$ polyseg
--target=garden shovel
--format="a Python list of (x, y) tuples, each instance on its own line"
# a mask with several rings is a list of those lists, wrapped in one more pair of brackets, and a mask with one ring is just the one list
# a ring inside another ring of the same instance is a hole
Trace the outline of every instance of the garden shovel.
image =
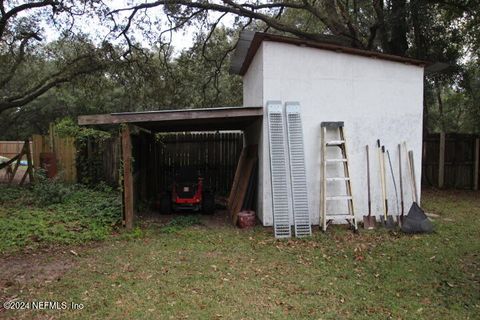
[(369, 151), (369, 147), (367, 144), (366, 147), (367, 169), (367, 175), (368, 195), (368, 214), (367, 216), (363, 215), (363, 224), (365, 229), (373, 230), (376, 226), (376, 217), (371, 215), (371, 196), (370, 175), (370, 170)]
[(380, 149), (380, 142), (381, 141), (377, 140), (377, 146), (379, 150), (380, 170), (381, 179), (382, 187), (382, 192), (384, 203), (384, 214), (385, 215), (381, 216), (381, 221), (387, 229), (391, 229), (395, 228), (395, 223), (393, 217), (394, 216), (388, 215), (388, 207), (387, 190), (386, 183), (385, 160), (385, 148), (383, 145)]

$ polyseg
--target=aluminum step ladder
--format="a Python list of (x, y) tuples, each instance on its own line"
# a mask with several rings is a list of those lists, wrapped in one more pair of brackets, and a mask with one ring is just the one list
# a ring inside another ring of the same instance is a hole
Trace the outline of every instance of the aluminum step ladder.
[(290, 174), (292, 191), (293, 212), (295, 237), (304, 237), (311, 236), (312, 232), (310, 218), (305, 161), (304, 146), (304, 142), (302, 122), (299, 103), (293, 102), (286, 102), (287, 133), (289, 150)]
[(275, 101), (267, 101), (268, 117), (268, 128), (271, 173), (272, 199), (274, 233), (276, 238), (291, 238), (290, 205), (288, 197), (289, 189), (287, 182), (287, 154), (285, 140), (284, 120), (282, 106), (281, 102)]
[[(345, 221), (349, 224), (355, 232), (358, 231), (357, 221), (355, 217), (350, 174), (346, 140), (344, 130), (344, 122), (321, 122), (321, 167), (322, 175), (321, 179), (322, 183), (321, 188), (321, 206), (322, 228), (324, 232), (331, 223)], [(327, 203), (345, 201), (347, 202), (348, 212), (340, 213), (327, 212)], [(338, 165), (343, 165), (343, 176), (333, 177), (327, 175), (327, 164)], [(345, 194), (337, 195), (331, 195), (328, 191), (328, 186), (333, 183), (339, 183), (344, 183), (345, 187)], [(341, 158), (327, 158), (328, 148), (340, 148)], [(327, 140), (327, 132), (337, 135), (338, 139), (334, 140)]]

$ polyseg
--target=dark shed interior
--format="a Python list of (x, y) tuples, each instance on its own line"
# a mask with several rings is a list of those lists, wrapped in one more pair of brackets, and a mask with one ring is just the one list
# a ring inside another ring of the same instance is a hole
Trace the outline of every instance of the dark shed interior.
[[(133, 224), (134, 210), (156, 202), (160, 194), (164, 193), (180, 168), (190, 168), (201, 171), (206, 185), (219, 195), (228, 196), (232, 187), (237, 191), (237, 186), (241, 183), (240, 194), (246, 192), (244, 185), (249, 183), (248, 176), (246, 181), (238, 181), (244, 173), (239, 171), (243, 166), (245, 145), (242, 132), (248, 127), (260, 122), (263, 115), (263, 107), (235, 107), (231, 108), (217, 108), (118, 113), (80, 116), (78, 120), (80, 125), (104, 125), (121, 124), (124, 208), (124, 220), (127, 228), (131, 228)], [(234, 201), (233, 205), (241, 209), (243, 199)]]

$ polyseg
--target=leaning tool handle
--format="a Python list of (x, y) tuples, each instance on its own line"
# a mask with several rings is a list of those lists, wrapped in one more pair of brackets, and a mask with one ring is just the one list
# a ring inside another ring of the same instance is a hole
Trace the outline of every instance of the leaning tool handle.
[(406, 142), (403, 142), (403, 144), (404, 150), (407, 156), (409, 173), (410, 179), (409, 178), (411, 189), (412, 202), (416, 202), (416, 193), (415, 189), (416, 189), (414, 184), (415, 184), (412, 171), (412, 165), (411, 160), (409, 154), (407, 150)]
[(399, 209), (398, 205), (399, 203), (398, 199), (398, 195), (396, 183), (395, 177), (391, 160), (390, 154), (388, 150), (386, 150), (386, 152), (388, 159), (390, 171), (392, 178), (393, 185), (394, 187), (396, 199), (396, 205), (397, 213)]
[(388, 214), (388, 203), (387, 196), (386, 177), (385, 158), (385, 146), (382, 146), (382, 167), (383, 185), (384, 191), (385, 211), (384, 215), (386, 220)]
[(401, 144), (398, 144), (398, 148), (399, 164), (399, 176), (400, 194), (401, 211), (401, 215), (403, 218), (404, 212), (404, 207), (403, 190), (403, 186), (402, 169), (402, 165), (401, 148)]
[(377, 139), (377, 147), (379, 164), (380, 172), (381, 186), (383, 199), (384, 215), (386, 218), (386, 209), (385, 201), (386, 195), (385, 197), (384, 180), (383, 168), (382, 155), (381, 148), (379, 139)]
[(367, 165), (367, 176), (368, 194), (368, 215), (370, 218), (371, 214), (371, 194), (370, 177), (370, 173), (369, 154), (369, 147), (370, 146), (366, 145), (366, 149)]
[(413, 156), (413, 152), (411, 149), (408, 153), (410, 162), (413, 187), (414, 196), (415, 202), (419, 203), (418, 202), (418, 197), (416, 181), (415, 173), (414, 160)]

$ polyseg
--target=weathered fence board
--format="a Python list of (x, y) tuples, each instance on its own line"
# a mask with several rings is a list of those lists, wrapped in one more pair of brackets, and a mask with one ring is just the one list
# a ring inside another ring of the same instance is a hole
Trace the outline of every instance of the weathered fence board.
[(445, 135), (443, 140), (441, 134), (430, 134), (424, 139), (423, 146), (422, 184), (426, 186), (431, 186), (462, 189), (474, 189), (478, 184), (479, 175), (478, 170), (478, 151), (479, 145), (478, 143), (479, 135), (450, 133)]
[(121, 158), (121, 144), (119, 136), (113, 136), (112, 138), (104, 140), (98, 140), (90, 137), (83, 145), (78, 146), (77, 157), (77, 178), (78, 182), (86, 184), (95, 184), (102, 181), (112, 186), (118, 186), (119, 182), (119, 177)]
[(40, 166), (40, 154), (44, 152), (54, 152), (57, 162), (59, 177), (62, 181), (69, 183), (73, 183), (77, 182), (77, 178), (76, 157), (77, 153), (75, 143), (75, 138), (71, 137), (61, 137), (51, 132), (50, 136), (33, 135), (32, 139), (33, 159), (34, 166), (38, 169)]
[[(22, 186), (26, 182), (28, 176), (28, 182), (31, 183), (34, 181), (33, 171), (33, 167), (31, 153), (31, 141), (25, 140), (19, 153), (14, 155), (8, 154), (8, 160), (0, 163), (0, 182), (7, 182), (8, 184), (17, 183)], [(26, 159), (27, 166), (26, 168), (21, 165), (21, 160)], [(10, 143), (10, 145), (14, 145), (18, 142), (16, 140), (14, 143)], [(8, 152), (14, 150), (13, 148), (9, 148)]]
[[(143, 135), (133, 138), (134, 168), (139, 178), (137, 188), (143, 198), (154, 198), (169, 188), (174, 180), (176, 173), (182, 168), (191, 168), (199, 171), (204, 179), (204, 184), (214, 190), (218, 194), (227, 195), (231, 187), (237, 164), (243, 145), (243, 133), (221, 132), (223, 133), (185, 133), (165, 134), (154, 138)], [(142, 191), (142, 184), (146, 187)]]
[[(6, 157), (10, 159), (11, 158), (12, 158), (21, 152), (22, 149), (24, 144), (24, 141), (0, 141), (0, 156)], [(31, 143), (30, 148), (33, 147)], [(26, 159), (24, 155), (23, 159)]]
[[(132, 148), (135, 191), (135, 199), (154, 199), (170, 187), (179, 169), (187, 167), (199, 170), (204, 178), (204, 183), (218, 194), (227, 195), (231, 187), (237, 164), (243, 145), (243, 134), (239, 132), (224, 132), (220, 133), (172, 133), (154, 136), (143, 133), (132, 135)], [(104, 181), (111, 185), (118, 185), (119, 173), (121, 163), (120, 159), (121, 149), (120, 140), (116, 137), (103, 141), (89, 140), (86, 145), (78, 150), (78, 181), (84, 183), (96, 183), (100, 181)]]

